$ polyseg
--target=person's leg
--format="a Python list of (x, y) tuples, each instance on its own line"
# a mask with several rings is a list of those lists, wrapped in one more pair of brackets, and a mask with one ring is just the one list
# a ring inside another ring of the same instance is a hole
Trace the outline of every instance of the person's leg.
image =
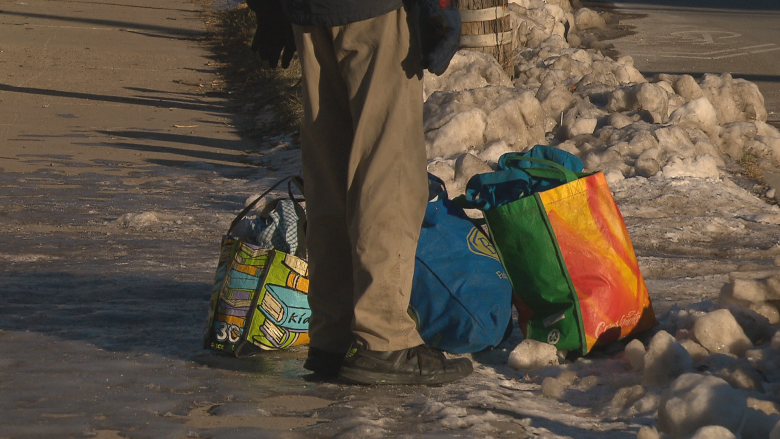
[(308, 229), (307, 234), (311, 281), (309, 297), (312, 314), (309, 331), (312, 347), (333, 352), (347, 352), (352, 332), (374, 350), (396, 350), (422, 344), (414, 323), (407, 313), (416, 247), (427, 197), (426, 161), (422, 123), (422, 72), (419, 66), (419, 55), (411, 49), (409, 30), (404, 11), (400, 10), (373, 19), (338, 27), (294, 27), (303, 73), (304, 117), (301, 126), (301, 144), (307, 204)]
[(347, 218), (353, 253), (352, 258), (354, 281), (354, 316), (352, 331), (367, 349), (381, 351), (394, 351), (419, 345), (423, 343), (407, 310), (410, 300), (415, 254), (428, 194), (422, 110), (422, 71), (419, 65), (420, 54), (411, 40), (405, 11), (401, 9), (373, 19), (334, 28), (334, 49), (348, 90), (354, 131), (354, 137), (348, 168)]
[[(296, 28), (296, 41), (302, 58), (305, 114), (301, 129), (301, 139), (309, 223), (308, 244), (311, 282), (309, 296), (312, 313), (310, 324), (311, 347), (305, 367), (314, 370), (315, 358), (338, 359), (338, 353), (353, 336), (359, 343), (347, 353), (340, 375), (345, 380), (359, 383), (436, 384), (461, 378), (471, 373), (471, 363), (466, 359), (447, 360), (440, 352), (425, 347), (407, 310), (410, 298), (416, 248), (427, 199), (426, 159), (422, 125), (422, 76), (416, 42), (411, 40), (405, 12), (401, 10), (370, 20), (332, 28)], [(344, 329), (348, 316), (351, 321), (351, 331)]]
[[(346, 205), (347, 172), (353, 136), (353, 126), (347, 89), (338, 66), (334, 51), (331, 29), (323, 27), (294, 27), (297, 48), (302, 66), (302, 80), (304, 115), (301, 124), (301, 145), (307, 216), (307, 246), (310, 278), (309, 301), (312, 314), (309, 324), (310, 354), (306, 367), (312, 369), (324, 369), (317, 361), (324, 359), (325, 369), (332, 358), (342, 359), (353, 339), (350, 327), (353, 317), (352, 247), (347, 230)], [(329, 373), (336, 374), (340, 365), (338, 361)], [(329, 370), (317, 370), (324, 373)]]
[(421, 58), (404, 9), (377, 18), (339, 28), (333, 43), (349, 92), (354, 136), (348, 172), (347, 218), (353, 250), (354, 292), (354, 317), (352, 329), (357, 341), (347, 354), (339, 375), (342, 380), (364, 384), (439, 384), (453, 381), (471, 374), (472, 366), (468, 359), (448, 359), (440, 352), (424, 346), (413, 320), (407, 312), (410, 299), (416, 249), (428, 197), (427, 162), (423, 134)]

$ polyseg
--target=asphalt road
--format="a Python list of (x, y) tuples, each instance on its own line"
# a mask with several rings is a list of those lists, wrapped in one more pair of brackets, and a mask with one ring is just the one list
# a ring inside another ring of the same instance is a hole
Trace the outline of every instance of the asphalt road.
[(648, 76), (658, 73), (690, 74), (697, 78), (706, 73), (731, 73), (734, 77), (743, 78), (756, 83), (765, 97), (769, 122), (780, 122), (780, 2), (773, 0), (634, 0), (619, 1), (603, 0), (614, 5), (621, 14), (629, 14), (631, 18), (622, 18), (620, 23), (635, 26), (635, 34), (610, 41), (620, 53), (632, 56), (638, 69)]

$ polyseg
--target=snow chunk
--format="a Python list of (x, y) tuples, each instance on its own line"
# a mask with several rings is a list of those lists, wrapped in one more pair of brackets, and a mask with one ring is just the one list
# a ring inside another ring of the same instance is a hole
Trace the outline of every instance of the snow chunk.
[(693, 304), (688, 306), (684, 309), (679, 308), (676, 304), (672, 305), (668, 316), (668, 320), (675, 325), (676, 328), (681, 329), (692, 329), (696, 320), (702, 316), (715, 309), (715, 304), (711, 302), (700, 302), (702, 303)]
[(116, 221), (125, 226), (132, 227), (142, 227), (147, 226), (153, 224), (159, 223), (160, 221), (156, 213), (152, 212), (144, 212), (139, 214), (135, 214), (129, 213), (123, 215)]
[(460, 91), (485, 87), (491, 85), (512, 87), (512, 82), (501, 66), (491, 54), (485, 52), (469, 50), (459, 50), (453, 57), (446, 71), (440, 77), (426, 71), (424, 78), (424, 100), (437, 91)]
[(739, 359), (727, 367), (718, 371), (717, 375), (722, 378), (735, 388), (752, 390), (760, 392), (764, 392), (763, 380), (761, 376), (751, 365), (746, 359)]
[(573, 107), (566, 111), (557, 136), (563, 140), (567, 140), (583, 134), (592, 134), (595, 130), (597, 126), (599, 118), (606, 116), (605, 112), (589, 102), (587, 99), (577, 99)]
[(492, 166), (496, 165), (501, 156), (506, 153), (513, 151), (505, 140), (499, 140), (494, 142), (487, 144), (483, 150), (477, 154), (478, 158)]
[(689, 438), (691, 439), (736, 439), (736, 436), (728, 429), (724, 427), (712, 425), (713, 426), (708, 426), (702, 427), (696, 431), (694, 435)]
[(748, 407), (762, 412), (768, 415), (780, 415), (780, 405), (776, 402), (768, 400), (760, 399), (753, 397), (747, 397), (747, 403)]
[(738, 121), (751, 121), (755, 120), (766, 121), (767, 115), (764, 98), (757, 85), (743, 79), (733, 79), (729, 73), (725, 73), (719, 76), (712, 74), (705, 74), (700, 84), (704, 94), (717, 109), (717, 117), (720, 124)]
[(732, 275), (731, 284), (731, 292), (730, 296), (735, 299), (750, 302), (762, 302), (766, 300), (769, 293), (767, 285), (766, 279), (753, 279), (735, 278), (736, 276)]
[(644, 358), (643, 384), (649, 386), (663, 386), (679, 375), (691, 369), (693, 364), (690, 356), (686, 350), (668, 332), (661, 330), (651, 339), (648, 350)]
[(625, 178), (621, 171), (614, 169), (608, 169), (605, 173), (605, 179), (609, 185), (613, 185), (625, 179)]
[(480, 108), (469, 108), (453, 115), (445, 124), (425, 133), (427, 152), (429, 158), (454, 156), (468, 149), (485, 143), (483, 136), (487, 123), (487, 115)]
[(516, 150), (521, 150), (544, 141), (545, 113), (533, 92), (498, 86), (491, 86), (483, 88), (458, 92), (437, 92), (426, 101), (424, 108), (426, 145), (429, 160), (436, 157), (452, 157), (473, 147), (480, 151), (488, 143), (500, 140), (511, 140)]
[(709, 356), (709, 352), (703, 347), (699, 344), (692, 340), (687, 339), (680, 342), (689, 354), (693, 362), (698, 362), (703, 360)]
[(455, 187), (452, 188), (452, 192), (453, 196), (465, 192), (465, 187), (467, 183), (474, 175), (484, 173), (492, 172), (492, 169), (489, 165), (479, 158), (470, 153), (464, 153), (457, 158), (455, 162)]
[(596, 12), (587, 8), (579, 8), (574, 15), (576, 25), (578, 29), (583, 30), (606, 27), (606, 20)]
[(454, 180), (455, 176), (455, 171), (451, 160), (444, 160), (439, 159), (430, 161), (427, 167), (427, 171), (441, 179), (446, 183)]
[(641, 83), (625, 87), (618, 88), (610, 94), (608, 98), (607, 109), (611, 112), (617, 112), (647, 110), (651, 113), (655, 114), (658, 119), (666, 118), (669, 102), (669, 96), (666, 90), (658, 84), (646, 83)]
[(587, 390), (589, 390), (595, 387), (599, 384), (599, 378), (593, 375), (591, 375), (582, 378), (579, 385), (582, 389)]
[(631, 365), (633, 370), (640, 370), (644, 368), (644, 358), (646, 354), (646, 350), (642, 342), (637, 339), (635, 339), (628, 343), (625, 349), (625, 355), (628, 359)]
[(739, 389), (753, 390), (759, 392), (764, 392), (763, 380), (761, 376), (754, 370), (750, 362), (744, 358), (736, 358), (732, 356), (724, 354), (712, 354), (697, 365), (697, 370), (704, 372), (708, 372), (723, 379), (733, 387)]
[(551, 377), (547, 377), (542, 381), (541, 388), (542, 392), (544, 396), (557, 399), (563, 394), (565, 389), (563, 385), (558, 379)]
[(660, 436), (657, 431), (654, 427), (642, 426), (638, 432), (637, 439), (660, 439)]
[(568, 77), (568, 73), (562, 70), (550, 70), (545, 76), (539, 88), (536, 93), (536, 97), (540, 102), (545, 114), (549, 117), (557, 119), (561, 113), (568, 109), (573, 104), (574, 96), (564, 82)]
[(120, 216), (116, 221), (120, 226), (135, 228), (142, 228), (161, 223), (178, 224), (182, 224), (184, 219), (191, 220), (192, 218), (188, 217), (186, 218), (157, 212), (147, 211), (148, 212), (136, 213), (127, 213)]
[(726, 303), (723, 307), (731, 312), (737, 322), (751, 342), (755, 343), (765, 339), (769, 339), (775, 330), (770, 323), (769, 318), (765, 317), (762, 313), (766, 314), (773, 318), (774, 314), (771, 311), (777, 312), (777, 307), (766, 302), (752, 303), (747, 308), (733, 303)]
[(690, 127), (699, 129), (707, 133), (715, 133), (718, 123), (717, 111), (713, 105), (705, 96), (691, 101), (675, 110), (670, 117), (670, 122), (685, 127)]
[(698, 99), (704, 96), (704, 93), (699, 85), (691, 75), (681, 75), (674, 83), (674, 91), (681, 96), (687, 101)]
[(638, 83), (647, 82), (646, 78), (634, 67), (632, 57), (628, 56), (622, 56), (617, 61), (613, 72), (619, 84)]
[(558, 365), (557, 349), (552, 345), (528, 339), (525, 339), (509, 354), (508, 365), (516, 370), (526, 370), (539, 368), (552, 365)]
[(753, 347), (753, 345), (740, 326), (730, 311), (726, 309), (720, 309), (707, 314), (697, 319), (693, 329), (694, 336), (699, 343), (710, 352), (715, 353), (724, 353), (739, 356), (743, 356), (747, 350)]
[(620, 129), (632, 124), (635, 121), (627, 115), (620, 113), (614, 113), (609, 116), (609, 125), (613, 126)]
[(662, 176), (666, 178), (693, 177), (694, 178), (710, 178), (717, 179), (719, 176), (718, 162), (715, 158), (708, 154), (703, 154), (693, 158), (686, 158), (682, 159), (676, 155), (672, 157), (662, 169)]
[(572, 387), (578, 378), (578, 376), (576, 372), (572, 370), (565, 370), (560, 373), (558, 377), (556, 377), (559, 382), (565, 387)]
[(617, 391), (612, 399), (603, 410), (605, 415), (611, 417), (617, 417), (625, 410), (645, 396), (645, 389), (640, 385), (633, 385), (635, 386), (621, 388)]
[(661, 404), (658, 414), (658, 429), (669, 434), (674, 439), (684, 439), (693, 434), (700, 428), (705, 426), (720, 425), (732, 432), (737, 432), (742, 424), (742, 419), (747, 408), (746, 398), (722, 379), (718, 377), (689, 373), (680, 376), (662, 393)]
[(724, 124), (721, 128), (719, 135), (719, 139), (721, 150), (730, 157), (735, 160), (740, 159), (744, 154), (746, 144), (756, 136), (758, 132), (756, 125), (749, 122), (734, 122), (732, 123)]

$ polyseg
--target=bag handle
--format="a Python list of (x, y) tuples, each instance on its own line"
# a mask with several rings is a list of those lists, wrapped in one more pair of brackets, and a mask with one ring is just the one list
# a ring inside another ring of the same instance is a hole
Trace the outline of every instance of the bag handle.
[[(288, 186), (288, 194), (290, 199), (295, 202), (298, 203), (305, 201), (304, 184), (303, 177), (296, 175), (289, 177)], [(295, 186), (303, 198), (294, 198), (292, 190), (293, 185)]]
[[(304, 182), (302, 177), (296, 175), (291, 177), (288, 183), (288, 194), (293, 203), (296, 214), (298, 217), (298, 228), (297, 232), (299, 245), (295, 255), (302, 259), (307, 260), (307, 218), (305, 209), (299, 204), (305, 201)], [(294, 198), (292, 190), (293, 185), (296, 187), (302, 196), (301, 198)]]
[[(517, 155), (519, 156), (509, 156), (505, 158), (504, 164), (508, 167), (518, 169), (534, 177), (562, 180), (568, 183), (574, 181), (583, 176), (590, 175), (585, 173), (579, 173), (571, 170), (555, 162), (539, 158)], [(530, 168), (517, 166), (515, 162), (526, 161), (547, 166), (547, 168), (531, 167)]]
[[(239, 213), (236, 217), (232, 222), (228, 230), (227, 234), (229, 235), (230, 233), (239, 222), (244, 219), (248, 212), (252, 210), (262, 198), (272, 191), (282, 183), (293, 178), (298, 176), (288, 176), (281, 179), (275, 183), (268, 189), (255, 199), (243, 209)], [(291, 194), (291, 188), (288, 187), (288, 190)]]

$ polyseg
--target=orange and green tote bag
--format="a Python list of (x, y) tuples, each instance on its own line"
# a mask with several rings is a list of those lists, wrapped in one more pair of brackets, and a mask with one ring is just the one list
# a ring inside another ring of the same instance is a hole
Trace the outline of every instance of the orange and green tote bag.
[[(513, 201), (495, 202), (484, 214), (495, 247), (513, 286), (520, 325), (526, 338), (553, 344), (560, 350), (576, 351), (585, 355), (597, 344), (619, 339), (649, 329), (657, 324), (649, 296), (625, 224), (602, 173), (587, 174), (573, 171), (557, 163), (514, 153), (501, 159), (500, 165), (517, 177), (519, 171), (526, 175), (520, 179), (519, 197)], [(473, 190), (482, 179), (470, 184)], [(522, 167), (533, 162), (533, 167)]]

